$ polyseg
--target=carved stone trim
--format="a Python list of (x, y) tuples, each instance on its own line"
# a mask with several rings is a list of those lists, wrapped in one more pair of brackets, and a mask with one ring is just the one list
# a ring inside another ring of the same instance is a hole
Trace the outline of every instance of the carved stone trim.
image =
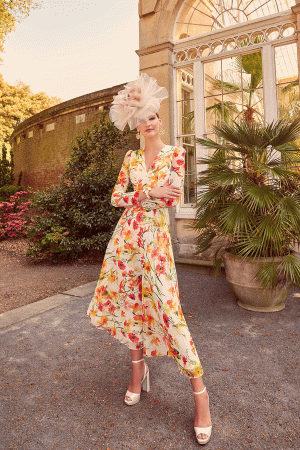
[(297, 30), (295, 16), (289, 15), (289, 17), (279, 17), (271, 22), (268, 20), (266, 24), (263, 20), (252, 28), (248, 27), (237, 27), (237, 29), (231, 29), (228, 33), (224, 34), (224, 30), (209, 35), (199, 37), (193, 46), (187, 42), (188, 46), (184, 47), (176, 44), (174, 48), (174, 64), (179, 65), (186, 62), (193, 62), (208, 57), (215, 57), (223, 53), (227, 54), (233, 51), (248, 51), (249, 47), (253, 47), (264, 44), (268, 42), (277, 42), (281, 40), (293, 39), (296, 40)]
[(174, 47), (174, 44), (170, 42), (166, 42), (164, 43), (142, 49), (136, 50), (136, 52), (140, 57), (143, 56), (154, 53), (162, 51), (167, 49), (168, 50), (173, 51)]
[(140, 18), (141, 18), (147, 15), (157, 12), (159, 5), (162, 2), (159, 0), (140, 0), (139, 3), (139, 14)]

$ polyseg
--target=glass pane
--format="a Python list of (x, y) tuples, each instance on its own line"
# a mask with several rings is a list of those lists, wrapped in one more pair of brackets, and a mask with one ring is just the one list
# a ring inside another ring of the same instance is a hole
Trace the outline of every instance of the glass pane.
[[(179, 134), (190, 134), (194, 133), (194, 101), (195, 100), (186, 98), (186, 99), (179, 102), (178, 103), (179, 125)], [(184, 96), (188, 97), (190, 93), (186, 92), (182, 94), (183, 98)]]
[(197, 182), (196, 169), (196, 155), (195, 140), (194, 136), (189, 136), (180, 138), (180, 145), (185, 148), (186, 154), (186, 159), (184, 191), (184, 203), (186, 204), (195, 203), (196, 199), (196, 186)]
[[(213, 66), (217, 63), (209, 63), (205, 64), (205, 87), (206, 97), (205, 101), (206, 109), (206, 131), (212, 131), (212, 127), (223, 121), (230, 123), (233, 120), (246, 120), (250, 122), (256, 121), (261, 122), (263, 118), (263, 93), (262, 86), (263, 82), (262, 77), (262, 59), (260, 51), (225, 59), (218, 62), (219, 65)], [(218, 77), (218, 84), (220, 95), (208, 96), (213, 90), (214, 86), (213, 74)], [(216, 66), (218, 70), (214, 70)]]
[(298, 80), (283, 84), (277, 86), (278, 105), (278, 109), (279, 119), (288, 120), (292, 120), (300, 116), (300, 112), (299, 89), (299, 84)]
[(299, 86), (297, 53), (296, 43), (275, 48), (276, 75), (277, 89), (278, 103), (279, 119), (292, 120), (300, 116)]
[(253, 120), (257, 122), (258, 123), (263, 123), (264, 121), (264, 115), (263, 94), (263, 89), (261, 88), (253, 91), (249, 93), (250, 99), (249, 105), (250, 104), (251, 105)]
[(206, 127), (206, 132), (212, 131), (213, 126), (221, 123), (223, 119), (223, 107), (222, 96), (220, 95), (221, 96), (210, 97), (206, 98), (205, 102), (206, 108), (206, 121), (205, 119)]
[[(175, 31), (175, 40), (183, 39), (189, 37), (199, 35), (218, 29), (222, 29), (234, 25), (247, 22), (254, 19), (261, 18), (284, 11), (290, 10), (291, 6), (295, 5), (295, 0), (208, 0), (185, 0), (178, 16)], [(259, 34), (254, 42), (255, 43), (259, 40)]]
[(222, 90), (222, 80), (221, 65), (221, 61), (218, 61), (214, 62), (210, 62), (206, 64), (205, 65), (205, 96), (210, 96), (215, 95), (221, 92)]
[(227, 94), (223, 96), (223, 102), (224, 120), (226, 123), (230, 123), (234, 120), (238, 120), (241, 116), (243, 100), (243, 96), (241, 91), (239, 91), (231, 94)]
[(235, 58), (227, 58), (222, 61), (222, 72), (223, 92), (229, 93), (234, 92), (241, 89), (241, 68), (238, 56)]
[(192, 67), (188, 66), (178, 70), (177, 81), (177, 99), (178, 121), (179, 135), (188, 134), (194, 134), (194, 95), (193, 76), (193, 72)]
[[(204, 138), (213, 140), (215, 142), (220, 143), (221, 141), (221, 140), (216, 134), (212, 133), (205, 133)], [(206, 150), (206, 155), (210, 157), (212, 156), (215, 151), (215, 149), (211, 148), (207, 149)]]
[(261, 52), (256, 52), (252, 53), (246, 54), (238, 58), (236, 58), (241, 66), (242, 79), (241, 84), (243, 88), (248, 90), (257, 88), (262, 87), (262, 81), (263, 77), (262, 68), (262, 57)]

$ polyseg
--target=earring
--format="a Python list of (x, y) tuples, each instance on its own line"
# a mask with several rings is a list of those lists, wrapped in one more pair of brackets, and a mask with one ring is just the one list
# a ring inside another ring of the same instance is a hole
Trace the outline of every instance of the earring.
[(138, 140), (140, 140), (140, 133), (141, 132), (137, 131), (136, 138)]
[(159, 130), (159, 134), (162, 135), (164, 135), (165, 134), (165, 130), (161, 128), (163, 127), (160, 126)]

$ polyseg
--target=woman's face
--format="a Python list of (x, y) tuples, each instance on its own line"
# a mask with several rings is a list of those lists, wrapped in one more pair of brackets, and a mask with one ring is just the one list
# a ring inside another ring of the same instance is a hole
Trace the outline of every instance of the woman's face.
[(137, 130), (143, 135), (145, 139), (148, 137), (154, 137), (158, 135), (162, 120), (155, 114), (152, 115), (150, 115), (147, 119), (137, 126)]

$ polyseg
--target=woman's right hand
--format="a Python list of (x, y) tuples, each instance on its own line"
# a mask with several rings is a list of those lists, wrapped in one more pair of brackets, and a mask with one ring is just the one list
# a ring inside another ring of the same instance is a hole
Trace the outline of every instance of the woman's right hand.
[(181, 193), (181, 189), (175, 185), (169, 184), (169, 183), (168, 179), (163, 186), (152, 188), (150, 192), (149, 193), (150, 197), (172, 199), (180, 197)]

